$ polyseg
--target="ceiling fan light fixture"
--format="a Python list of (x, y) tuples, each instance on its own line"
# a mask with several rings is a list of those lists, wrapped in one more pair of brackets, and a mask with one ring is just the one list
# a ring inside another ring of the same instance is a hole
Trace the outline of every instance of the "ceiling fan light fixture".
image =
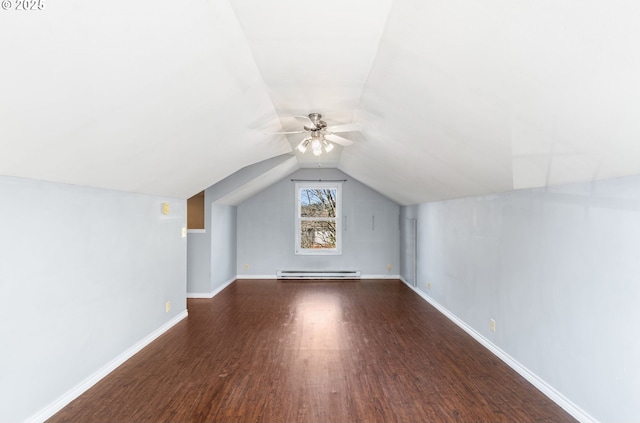
[(328, 142), (324, 139), (323, 138), (322, 142), (324, 146), (325, 152), (327, 153), (331, 152), (334, 148), (334, 146), (332, 143)]
[(311, 141), (311, 145), (314, 155), (320, 155), (322, 152), (322, 145), (320, 139), (316, 138), (315, 138)]
[(306, 152), (307, 148), (308, 145), (310, 141), (308, 137), (307, 137), (300, 142), (296, 148), (299, 151), (303, 154)]

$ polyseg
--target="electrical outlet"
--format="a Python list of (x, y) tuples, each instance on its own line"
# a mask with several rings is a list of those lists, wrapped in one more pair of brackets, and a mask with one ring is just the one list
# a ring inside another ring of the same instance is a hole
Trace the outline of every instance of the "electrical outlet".
[(428, 282), (426, 284), (427, 289), (431, 289), (431, 284), (432, 283)]
[(186, 238), (187, 236), (187, 229), (188, 228), (184, 227), (182, 229), (182, 238)]
[(170, 312), (171, 308), (171, 301), (167, 301), (165, 305), (165, 310), (168, 314)]
[(247, 263), (245, 264), (244, 265), (244, 269), (246, 270), (250, 269), (250, 265)]
[(490, 319), (490, 330), (493, 332), (497, 331), (496, 330), (496, 323), (494, 319)]
[(391, 271), (392, 270), (392, 266), (393, 265), (389, 264), (387, 266), (388, 271)]

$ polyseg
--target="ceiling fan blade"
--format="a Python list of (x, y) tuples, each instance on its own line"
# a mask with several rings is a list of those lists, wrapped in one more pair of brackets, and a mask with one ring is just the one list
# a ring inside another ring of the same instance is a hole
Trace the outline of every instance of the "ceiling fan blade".
[(300, 131), (291, 131), (275, 132), (267, 133), (267, 135), (288, 134), (296, 134), (305, 133), (309, 131), (302, 130)]
[(325, 139), (334, 143), (344, 146), (349, 146), (353, 144), (353, 141), (350, 140), (340, 136), (330, 133), (326, 133), (324, 136)]
[(338, 132), (351, 132), (362, 131), (364, 126), (358, 123), (352, 123), (350, 124), (346, 124), (331, 126), (326, 128), (327, 131), (335, 133)]
[(303, 123), (304, 125), (309, 126), (315, 126), (315, 125), (311, 119), (307, 116), (297, 115), (292, 117), (296, 118), (295, 119)]

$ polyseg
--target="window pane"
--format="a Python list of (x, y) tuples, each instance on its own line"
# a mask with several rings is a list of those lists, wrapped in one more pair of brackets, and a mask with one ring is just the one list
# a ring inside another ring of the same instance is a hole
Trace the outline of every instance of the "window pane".
[(336, 206), (337, 188), (331, 188), (329, 189), (301, 189), (300, 191), (301, 217), (336, 217)]
[(336, 248), (336, 221), (301, 221), (301, 248), (313, 249), (316, 248)]

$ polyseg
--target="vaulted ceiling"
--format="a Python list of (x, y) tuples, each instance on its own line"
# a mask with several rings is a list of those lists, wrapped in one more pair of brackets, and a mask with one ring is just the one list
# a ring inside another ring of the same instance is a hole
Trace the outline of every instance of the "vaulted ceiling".
[[(640, 174), (640, 6), (634, 1), (534, 0), (368, 0), (267, 0), (104, 1), (42, 0), (43, 10), (16, 10), (17, 2), (2, 2), (10, 10), (0, 10), (0, 174), (127, 191), (186, 198), (249, 165), (289, 153), (298, 161), (268, 171), (270, 181), (299, 167), (336, 167), (403, 205), (517, 189)], [(304, 135), (267, 135), (301, 125), (290, 117), (320, 111), (330, 123), (362, 123), (363, 132), (344, 134), (355, 142), (319, 159), (293, 151)]]

